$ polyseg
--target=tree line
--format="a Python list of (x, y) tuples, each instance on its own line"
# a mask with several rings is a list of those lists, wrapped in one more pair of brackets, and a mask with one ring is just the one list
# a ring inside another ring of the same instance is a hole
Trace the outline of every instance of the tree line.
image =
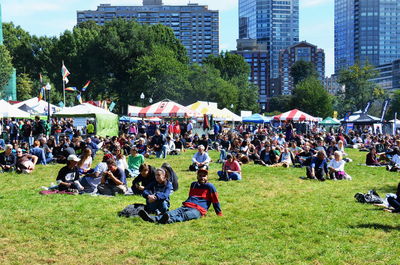
[[(39, 73), (41, 73), (44, 83), (48, 82), (52, 85), (51, 98), (52, 103), (57, 103), (63, 100), (61, 70), (62, 60), (70, 73), (68, 86), (75, 86), (80, 90), (89, 79), (92, 83), (82, 95), (84, 100), (109, 100), (117, 103), (117, 110), (121, 113), (126, 112), (126, 105), (148, 105), (150, 97), (154, 102), (167, 98), (187, 105), (199, 100), (217, 102), (220, 108), (234, 106), (234, 110), (244, 109), (258, 112), (258, 88), (248, 81), (250, 68), (241, 56), (228, 53), (223, 53), (205, 58), (202, 65), (190, 63), (186, 50), (170, 28), (162, 25), (144, 25), (131, 21), (117, 19), (100, 26), (91, 21), (85, 22), (74, 27), (71, 31), (67, 30), (58, 37), (37, 36), (31, 35), (20, 27), (10, 23), (3, 23), (4, 45), (7, 49), (0, 48), (0, 53), (9, 53), (12, 65), (17, 71), (17, 100), (24, 100), (38, 95), (40, 90)], [(67, 92), (66, 104), (69, 106), (77, 103), (75, 92)], [(7, 73), (8, 69), (2, 71), (0, 66), (0, 86), (3, 72)], [(139, 97), (143, 92), (146, 98), (144, 103)]]

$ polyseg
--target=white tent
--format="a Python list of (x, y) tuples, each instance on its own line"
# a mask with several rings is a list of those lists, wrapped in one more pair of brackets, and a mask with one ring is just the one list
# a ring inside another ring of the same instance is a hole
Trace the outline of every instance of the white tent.
[(14, 106), (3, 100), (0, 100), (0, 117), (1, 115), (5, 118), (29, 118), (30, 116), (31, 115), (27, 112), (21, 110)]
[(58, 116), (67, 115), (82, 115), (101, 114), (113, 114), (113, 113), (107, 110), (98, 107), (88, 103), (85, 103), (71, 107), (67, 107), (60, 111), (54, 114)]
[[(228, 121), (241, 122), (242, 120), (242, 118), (231, 111), (229, 109), (225, 108), (223, 109), (222, 110), (222, 111), (224, 115), (226, 118), (222, 119)], [(214, 119), (217, 120), (219, 119)]]
[[(48, 106), (48, 102), (47, 102), (43, 100), (38, 101), (38, 99), (39, 98), (35, 97), (15, 104), (12, 106), (19, 108), (25, 104), (26, 105), (31, 108), (35, 110), (36, 113), (41, 114), (47, 113)], [(61, 110), (62, 109), (56, 106), (57, 105), (50, 104), (51, 112), (52, 113), (56, 112)]]

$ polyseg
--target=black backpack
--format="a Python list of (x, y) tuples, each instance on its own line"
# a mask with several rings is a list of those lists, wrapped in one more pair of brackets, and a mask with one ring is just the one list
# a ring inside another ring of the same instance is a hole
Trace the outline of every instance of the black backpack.
[(375, 190), (370, 190), (369, 192), (365, 194), (359, 193), (355, 194), (355, 196), (354, 196), (357, 201), (361, 203), (377, 204), (381, 204), (384, 202), (376, 192)]

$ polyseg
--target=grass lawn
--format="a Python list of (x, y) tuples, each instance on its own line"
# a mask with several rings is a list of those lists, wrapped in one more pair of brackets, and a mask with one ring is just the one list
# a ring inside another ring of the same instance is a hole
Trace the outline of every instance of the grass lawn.
[[(347, 172), (353, 177), (353, 181), (332, 181), (320, 182), (299, 179), (305, 175), (305, 169), (266, 168), (256, 165), (243, 165), (243, 180), (239, 182), (218, 182), (216, 173), (222, 165), (213, 163), (210, 169), (209, 181), (215, 184), (218, 191), (224, 216), (218, 218), (211, 207), (207, 216), (198, 220), (167, 225), (158, 225), (144, 222), (139, 218), (119, 218), (116, 213), (129, 204), (144, 201), (142, 197), (132, 196), (103, 197), (59, 195), (42, 196), (38, 194), (41, 186), (46, 186), (53, 182), (61, 165), (37, 166), (36, 172), (31, 175), (1, 174), (0, 205), (0, 264), (296, 264), (400, 264), (400, 215), (387, 213), (373, 206), (356, 203), (353, 197), (355, 193), (376, 189), (381, 196), (394, 192), (400, 179), (398, 173), (389, 173), (383, 168), (373, 168), (356, 165), (364, 162), (366, 153), (353, 150), (347, 150), (354, 161), (346, 166)], [(171, 156), (166, 159), (178, 172), (180, 189), (171, 196), (171, 209), (178, 208), (187, 197), (190, 183), (195, 180), (195, 174), (187, 171), (193, 150), (180, 156)], [(160, 159), (150, 159), (146, 162), (159, 167), (164, 161)], [(212, 151), (211, 155), (215, 162), (219, 154)]]

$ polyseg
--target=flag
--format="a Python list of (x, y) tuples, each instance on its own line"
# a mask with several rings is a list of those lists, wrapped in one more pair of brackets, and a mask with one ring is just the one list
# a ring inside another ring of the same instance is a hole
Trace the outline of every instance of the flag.
[(39, 73), (39, 79), (41, 86), (43, 83), (43, 79), (41, 73)]
[(112, 102), (109, 107), (109, 111), (112, 111), (114, 108), (116, 104), (117, 103)]
[(38, 102), (43, 99), (45, 91), (45, 89), (43, 86), (40, 90), (38, 98)]
[(65, 67), (64, 63), (62, 63), (62, 67), (61, 72), (64, 82), (65, 81), (68, 75), (69, 77), (70, 73), (66, 67)]
[(384, 118), (384, 117), (386, 114), (389, 104), (391, 100), (392, 99), (387, 99), (383, 102), (381, 114), (381, 118), (380, 122), (383, 122)]
[(372, 104), (372, 101), (368, 101), (363, 113), (367, 113), (370, 108)]
[(69, 79), (66, 77), (63, 79), (66, 85), (67, 84), (69, 83)]
[(87, 88), (91, 82), (92, 81), (89, 81), (83, 86), (82, 91), (85, 92)]
[(79, 95), (78, 93), (77, 98), (80, 104), (82, 104), (83, 103), (82, 98), (80, 93)]
[(78, 91), (76, 87), (68, 87), (64, 89), (66, 90), (64, 91), (72, 91), (70, 92)]

